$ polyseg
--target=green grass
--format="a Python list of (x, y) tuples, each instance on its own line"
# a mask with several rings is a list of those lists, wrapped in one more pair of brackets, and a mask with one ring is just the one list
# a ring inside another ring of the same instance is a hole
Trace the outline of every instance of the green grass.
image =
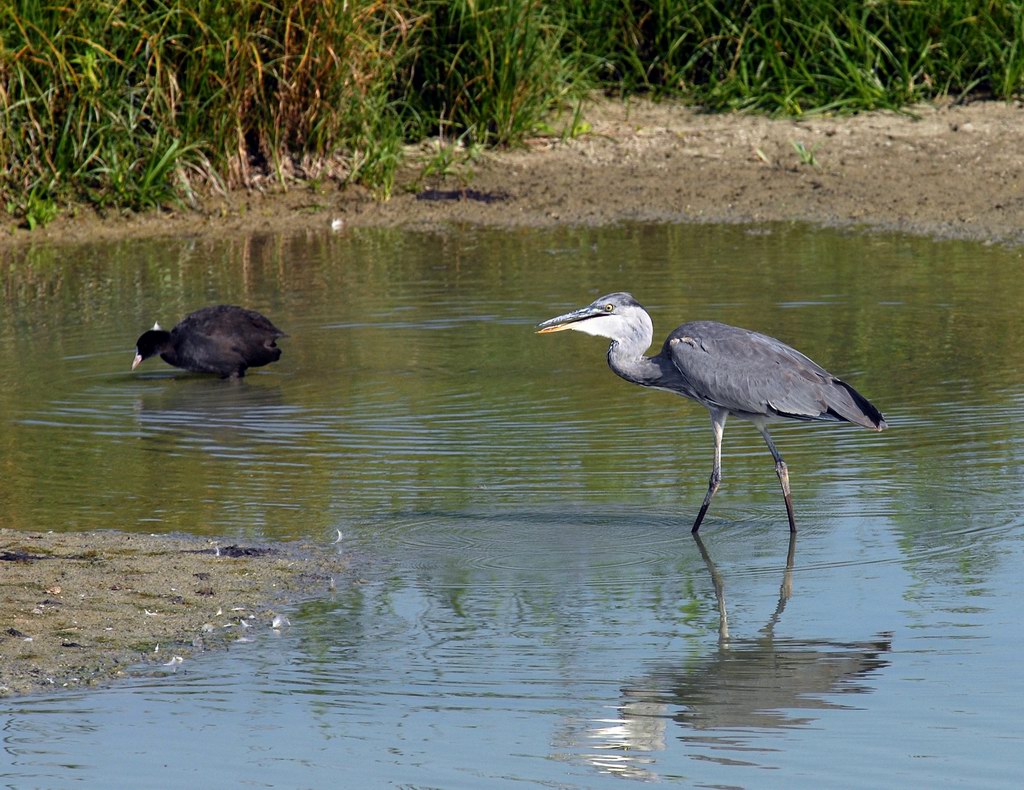
[(589, 90), (677, 97), (714, 110), (734, 109), (793, 115), (900, 107), (936, 96), (980, 95), (1008, 99), (1024, 91), (1024, 0), (873, 0), (680, 1), (576, 0), (96, 0), (10, 0), (0, 5), (0, 206), (29, 226), (43, 225), (69, 204), (84, 202), (112, 212), (193, 203), (203, 191), (256, 186), (269, 179), (286, 186), (293, 177), (332, 178), (366, 185), (383, 198), (392, 191), (404, 144), (437, 135), (444, 145), (508, 146), (539, 132), (571, 135), (586, 127), (577, 112), (570, 131), (546, 127), (553, 110), (572, 109)]
[(186, 199), (193, 184), (251, 186), (267, 173), (281, 180), (298, 162), (344, 150), (347, 177), (387, 193), (404, 132), (391, 95), (418, 24), (406, 7), (395, 3), (297, 1), (293, 2), (94, 0), (60, 4), (37, 0), (22, 0), (0, 6), (0, 187), (4, 203), (27, 213), (27, 195), (48, 194), (56, 201), (83, 200), (101, 207), (143, 209)]
[(801, 165), (809, 166), (818, 170), (819, 164), (817, 160), (816, 154), (821, 144), (819, 143), (808, 148), (802, 141), (791, 141), (791, 144)]
[(493, 145), (511, 145), (533, 132), (556, 104), (578, 91), (584, 74), (574, 53), (567, 54), (566, 29), (556, 4), (543, 0), (428, 0), (420, 5), (429, 18), (417, 39), (416, 57), (402, 91), (396, 98), (413, 108), (423, 123), (409, 125), (413, 133), (468, 137), (474, 142)]
[(872, 2), (845, 0), (766, 0), (633, 3), (623, 0), (592, 3), (582, 0), (566, 0), (571, 27), (579, 33), (582, 48), (599, 61), (604, 80), (626, 94), (642, 90), (682, 95), (713, 110), (740, 109), (795, 115), (813, 112), (898, 108), (914, 101), (947, 94), (961, 95), (975, 92), (1006, 99), (1020, 94), (1024, 85), (1024, 3), (1019, 0), (876, 0)]

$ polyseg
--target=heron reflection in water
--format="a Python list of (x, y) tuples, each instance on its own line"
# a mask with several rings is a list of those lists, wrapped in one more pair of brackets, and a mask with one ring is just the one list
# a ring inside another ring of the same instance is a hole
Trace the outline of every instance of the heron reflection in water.
[(586, 761), (604, 772), (631, 778), (658, 779), (655, 754), (671, 748), (671, 723), (678, 724), (677, 738), (680, 743), (713, 748), (712, 756), (735, 748), (749, 762), (755, 750), (750, 742), (757, 731), (805, 726), (814, 720), (813, 711), (845, 709), (836, 695), (870, 693), (873, 689), (866, 679), (887, 665), (893, 635), (883, 632), (865, 641), (778, 638), (775, 632), (793, 592), (792, 577), (796, 536), (792, 534), (775, 610), (754, 638), (730, 637), (724, 580), (699, 536), (693, 536), (712, 580), (719, 616), (717, 645), (704, 656), (655, 661), (638, 677), (624, 683), (614, 717), (593, 722), (586, 734)]

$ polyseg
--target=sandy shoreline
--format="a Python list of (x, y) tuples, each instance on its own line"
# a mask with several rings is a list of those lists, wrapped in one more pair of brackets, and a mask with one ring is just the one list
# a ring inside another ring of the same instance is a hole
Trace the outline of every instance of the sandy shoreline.
[[(491, 152), (442, 179), (422, 180), (413, 154), (391, 201), (379, 202), (360, 189), (294, 184), (286, 191), (241, 193), (210, 199), (201, 211), (170, 211), (127, 217), (98, 217), (84, 211), (31, 233), (13, 226), (0, 227), (0, 251), (30, 245), (173, 236), (180, 237), (378, 227), (434, 230), (468, 225), (511, 228), (649, 222), (802, 222), (1014, 244), (1024, 243), (1024, 104), (985, 102), (916, 107), (913, 114), (878, 113), (797, 121), (740, 115), (709, 115), (678, 105), (596, 100), (583, 115), (591, 131), (570, 141), (538, 137), (526, 149)], [(0, 532), (0, 695), (104, 682), (140, 660), (159, 665), (235, 639), (245, 619), (254, 635), (271, 627), (274, 607), (327, 590), (330, 577), (347, 584), (343, 559), (330, 547), (285, 546), (236, 556), (218, 555), (205, 540), (106, 533)]]
[(326, 594), (334, 584), (348, 583), (346, 562), (335, 546), (220, 544), (198, 538), (102, 532), (80, 533), (29, 533), (0, 529), (0, 696), (92, 685), (113, 679), (135, 664), (148, 664), (156, 671), (172, 671), (201, 651), (223, 648), (240, 639), (258, 639), (274, 627), (287, 628), (279, 609), (305, 597)]

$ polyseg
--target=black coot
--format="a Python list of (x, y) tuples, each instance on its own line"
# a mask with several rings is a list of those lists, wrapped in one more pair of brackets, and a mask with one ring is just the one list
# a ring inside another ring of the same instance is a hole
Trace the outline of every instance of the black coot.
[(200, 309), (186, 316), (169, 332), (157, 326), (138, 337), (132, 371), (147, 358), (158, 355), (168, 364), (193, 372), (218, 374), (222, 377), (243, 377), (247, 368), (263, 366), (280, 359), (281, 349), (276, 346), (276, 339), (287, 336), (261, 314), (255, 311), (232, 305), (218, 305)]

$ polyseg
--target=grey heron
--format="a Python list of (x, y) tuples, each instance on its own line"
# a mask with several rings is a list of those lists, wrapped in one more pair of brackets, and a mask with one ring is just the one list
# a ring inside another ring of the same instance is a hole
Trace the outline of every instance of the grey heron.
[(232, 305), (217, 305), (200, 309), (188, 315), (169, 331), (163, 330), (158, 324), (138, 337), (132, 371), (146, 359), (157, 354), (170, 365), (194, 372), (218, 374), (222, 377), (242, 378), (247, 368), (267, 365), (279, 359), (282, 350), (276, 345), (276, 339), (287, 336), (264, 316), (256, 311)]
[(780, 420), (848, 422), (878, 431), (887, 428), (883, 415), (864, 396), (801, 353), (773, 337), (713, 321), (695, 321), (682, 324), (668, 335), (659, 354), (650, 357), (643, 355), (653, 341), (653, 325), (649, 315), (630, 293), (618, 292), (600, 297), (589, 305), (538, 324), (537, 333), (574, 330), (611, 339), (606, 358), (612, 371), (629, 382), (682, 395), (704, 405), (710, 412), (714, 441), (714, 461), (708, 488), (691, 531), (696, 535), (721, 481), (721, 445), (727, 417), (732, 415), (754, 423), (775, 460), (776, 471), (782, 488), (791, 532), (796, 532), (787, 466), (768, 431), (768, 421)]

